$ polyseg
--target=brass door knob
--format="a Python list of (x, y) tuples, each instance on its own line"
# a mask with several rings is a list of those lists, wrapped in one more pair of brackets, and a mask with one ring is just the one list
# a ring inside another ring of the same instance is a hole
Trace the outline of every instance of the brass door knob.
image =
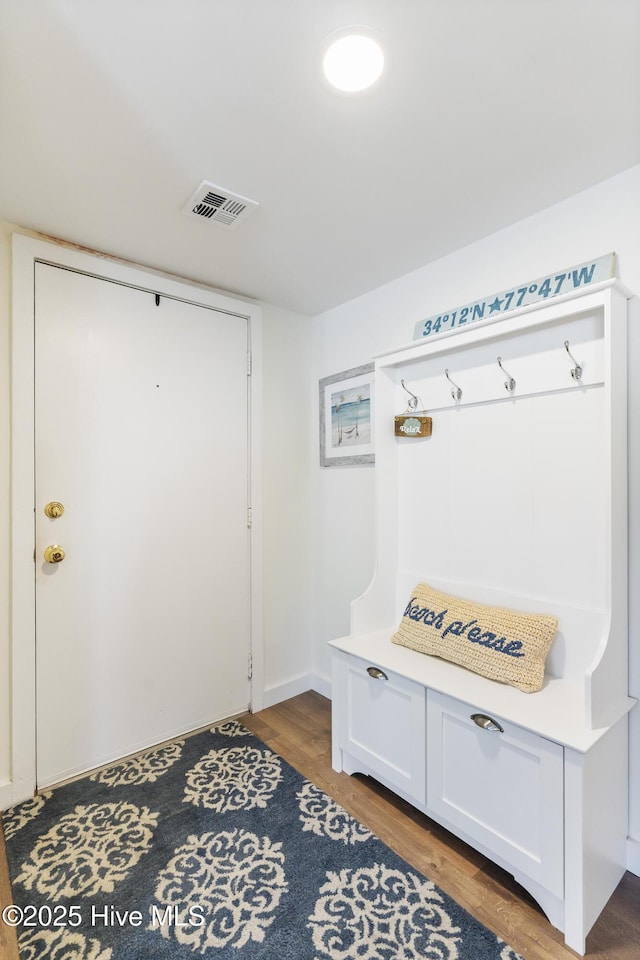
[(46, 516), (52, 519), (58, 518), (63, 515), (64, 511), (64, 507), (62, 503), (55, 501), (46, 504), (44, 508), (44, 512)]
[(58, 563), (65, 559), (65, 551), (60, 545), (48, 545), (44, 552), (44, 558), (47, 563)]

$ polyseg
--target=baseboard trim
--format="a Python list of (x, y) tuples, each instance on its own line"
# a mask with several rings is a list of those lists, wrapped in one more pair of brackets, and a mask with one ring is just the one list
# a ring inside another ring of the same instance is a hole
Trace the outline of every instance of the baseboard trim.
[(627, 869), (631, 872), (640, 877), (640, 841), (627, 837)]
[(331, 683), (330, 679), (311, 673), (307, 673), (291, 679), (283, 683), (275, 685), (264, 690), (262, 701), (262, 708), (267, 708), (311, 690), (331, 699)]
[(311, 674), (311, 689), (328, 699), (332, 699), (331, 678), (321, 676), (316, 674)]
[(263, 701), (263, 708), (268, 708), (305, 692), (312, 688), (310, 674), (304, 674), (264, 690)]
[(19, 796), (16, 798), (15, 784), (10, 781), (5, 781), (4, 783), (0, 783), (0, 811), (6, 810), (13, 806), (17, 802), (21, 802), (29, 798), (29, 796)]

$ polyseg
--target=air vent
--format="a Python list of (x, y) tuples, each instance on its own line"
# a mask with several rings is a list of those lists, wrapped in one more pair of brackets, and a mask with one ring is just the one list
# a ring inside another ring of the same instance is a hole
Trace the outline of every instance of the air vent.
[(183, 208), (183, 212), (187, 215), (207, 221), (226, 228), (232, 228), (239, 222), (246, 219), (250, 213), (259, 206), (257, 202), (236, 194), (208, 181), (203, 181)]

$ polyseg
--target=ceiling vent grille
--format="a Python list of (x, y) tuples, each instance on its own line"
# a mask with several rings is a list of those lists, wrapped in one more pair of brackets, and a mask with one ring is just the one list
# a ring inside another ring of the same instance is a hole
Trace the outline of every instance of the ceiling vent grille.
[(183, 212), (190, 216), (204, 220), (225, 228), (231, 228), (241, 221), (246, 219), (250, 213), (259, 206), (257, 202), (236, 194), (226, 189), (204, 180), (183, 208)]

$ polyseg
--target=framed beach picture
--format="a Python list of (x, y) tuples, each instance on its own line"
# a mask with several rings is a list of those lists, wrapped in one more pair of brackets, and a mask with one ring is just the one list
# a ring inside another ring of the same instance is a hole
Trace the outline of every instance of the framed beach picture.
[(374, 363), (364, 365), (319, 380), (320, 466), (367, 464), (374, 463), (373, 410), (374, 376)]

